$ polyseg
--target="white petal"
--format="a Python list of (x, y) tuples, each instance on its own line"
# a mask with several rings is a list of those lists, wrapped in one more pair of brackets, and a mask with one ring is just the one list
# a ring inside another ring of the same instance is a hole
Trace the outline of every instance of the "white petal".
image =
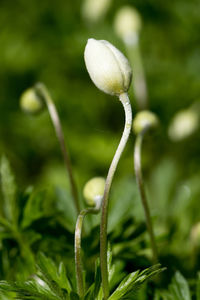
[(93, 81), (98, 88), (109, 94), (119, 94), (125, 92), (128, 88), (130, 84), (131, 73), (131, 69), (129, 65), (128, 61), (121, 52), (107, 41), (98, 41), (94, 39), (89, 39), (87, 44), (85, 50), (84, 56), (87, 69), (90, 76)]

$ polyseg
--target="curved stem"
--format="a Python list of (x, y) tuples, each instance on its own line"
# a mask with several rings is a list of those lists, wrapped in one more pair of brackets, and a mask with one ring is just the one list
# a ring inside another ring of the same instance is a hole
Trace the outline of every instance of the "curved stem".
[(75, 236), (75, 266), (76, 272), (77, 290), (79, 295), (81, 299), (84, 297), (85, 292), (84, 288), (83, 273), (83, 269), (81, 255), (81, 236), (83, 227), (83, 223), (84, 217), (88, 214), (96, 214), (100, 212), (100, 207), (95, 207), (97, 208), (90, 208), (82, 210), (79, 215), (76, 223)]
[(50, 116), (51, 119), (59, 142), (65, 165), (66, 167), (69, 178), (71, 189), (71, 191), (76, 209), (78, 214), (80, 210), (80, 209), (77, 189), (72, 169), (71, 162), (67, 148), (65, 143), (64, 136), (62, 128), (58, 114), (56, 107), (53, 101), (48, 92), (47, 88), (42, 83), (38, 83), (35, 87), (36, 91), (46, 103)]
[(130, 132), (132, 124), (132, 112), (130, 102), (127, 93), (124, 93), (119, 96), (119, 99), (123, 105), (125, 112), (125, 125), (122, 137), (119, 144), (111, 164), (108, 173), (106, 181), (104, 194), (102, 202), (102, 212), (100, 230), (100, 259), (101, 267), (102, 285), (104, 296), (104, 300), (106, 300), (109, 296), (109, 285), (108, 278), (107, 255), (107, 234), (108, 212), (108, 203), (110, 190), (113, 178), (121, 155), (127, 142)]
[(145, 191), (141, 165), (141, 151), (144, 132), (141, 132), (141, 133), (137, 135), (135, 144), (134, 153), (134, 165), (136, 177), (137, 184), (139, 189), (140, 195), (144, 210), (146, 221), (147, 227), (150, 237), (151, 244), (153, 256), (154, 263), (158, 262), (158, 256), (156, 243), (151, 220), (150, 212), (147, 200)]

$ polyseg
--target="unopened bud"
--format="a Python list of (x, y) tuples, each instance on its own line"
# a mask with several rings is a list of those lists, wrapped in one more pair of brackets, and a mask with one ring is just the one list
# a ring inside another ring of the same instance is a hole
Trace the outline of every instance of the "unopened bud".
[(83, 194), (85, 198), (86, 202), (89, 206), (93, 206), (100, 207), (104, 192), (105, 186), (105, 179), (102, 177), (94, 177), (86, 183), (83, 190)]
[(111, 4), (111, 1), (113, 0), (86, 0), (83, 2), (82, 13), (83, 17), (87, 20), (91, 22), (96, 22), (100, 19), (104, 17), (104, 16), (108, 10)]
[(120, 95), (128, 90), (131, 82), (132, 74), (131, 68), (129, 63), (126, 57), (115, 47), (110, 43), (108, 41), (102, 40), (89, 39), (85, 49), (85, 53), (84, 54), (86, 66), (89, 74), (91, 78), (94, 83), (98, 88), (106, 93), (113, 95)]
[(184, 109), (186, 110), (182, 110), (175, 114), (169, 126), (168, 133), (169, 136), (171, 140), (175, 141), (179, 141), (190, 136), (191, 135), (196, 131), (199, 125), (199, 119), (198, 112), (192, 109)]
[(114, 27), (116, 32), (122, 40), (123, 40), (128, 43), (132, 43), (137, 42), (138, 36), (138, 34), (141, 28), (141, 18), (137, 10), (134, 8), (130, 6), (127, 6), (123, 7), (117, 12), (114, 23)]
[(145, 110), (136, 114), (136, 115), (133, 121), (133, 130), (135, 134), (138, 134), (144, 131), (144, 130), (156, 128), (158, 126), (159, 122), (158, 117), (153, 113), (149, 111)]
[(21, 95), (20, 102), (20, 107), (26, 112), (32, 114), (36, 114), (40, 112), (43, 109), (44, 105), (42, 100), (37, 94), (33, 88), (29, 88)]

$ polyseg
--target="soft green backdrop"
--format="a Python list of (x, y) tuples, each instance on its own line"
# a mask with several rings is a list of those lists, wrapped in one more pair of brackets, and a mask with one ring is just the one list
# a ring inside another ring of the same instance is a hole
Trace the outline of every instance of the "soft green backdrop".
[[(158, 163), (160, 158), (173, 152), (177, 161), (184, 165), (184, 173), (197, 171), (199, 164), (199, 134), (194, 135), (193, 139), (182, 144), (170, 144), (166, 135), (166, 129), (171, 117), (177, 110), (188, 106), (199, 98), (200, 80), (200, 35), (200, 26), (199, 17), (200, 1), (196, 0), (189, 1), (185, 0), (163, 1), (158, 0), (132, 1), (113, 1), (106, 17), (95, 24), (88, 24), (81, 16), (82, 1), (30, 1), (23, 0), (11, 1), (1, 0), (0, 5), (0, 116), (0, 150), (8, 155), (17, 174), (18, 179), (22, 185), (33, 183), (44, 178), (53, 182), (63, 180), (62, 163), (56, 139), (47, 112), (38, 117), (31, 117), (23, 114), (19, 108), (19, 98), (24, 89), (39, 81), (43, 81), (48, 87), (56, 103), (62, 122), (76, 172), (76, 176), (81, 186), (91, 175), (105, 175), (122, 131), (124, 118), (122, 108), (115, 98), (104, 94), (95, 87), (88, 76), (84, 63), (83, 54), (85, 45), (88, 38), (107, 39), (125, 52), (124, 46), (115, 33), (112, 26), (114, 16), (118, 8), (125, 4), (129, 4), (135, 6), (141, 14), (143, 21), (143, 28), (141, 34), (141, 47), (149, 90), (150, 108), (159, 114), (162, 127), (160, 137), (150, 141), (147, 146), (151, 150), (149, 164), (154, 165)], [(120, 165), (121, 174), (132, 174), (132, 156), (133, 136), (129, 143)], [(135, 114), (134, 98), (131, 93), (133, 106)]]
[[(126, 50), (122, 42), (116, 35), (113, 28), (114, 15), (120, 7), (126, 4), (135, 6), (142, 16), (143, 24), (140, 41), (141, 51), (148, 85), (150, 109), (159, 115), (161, 127), (156, 133), (145, 138), (143, 150), (143, 166), (152, 213), (155, 222), (162, 264), (167, 267), (171, 275), (176, 267), (184, 273), (189, 270), (187, 277), (192, 277), (200, 267), (198, 251), (192, 257), (191, 236), (191, 227), (200, 220), (199, 206), (200, 188), (199, 182), (200, 174), (200, 134), (198, 130), (190, 137), (180, 142), (170, 142), (167, 133), (168, 126), (173, 115), (180, 109), (188, 107), (200, 99), (200, 22), (199, 18), (200, 0), (175, 0), (171, 1), (151, 0), (140, 0), (130, 1), (114, 0), (104, 19), (92, 24), (83, 19), (81, 13), (82, 1), (59, 0), (55, 1), (40, 0), (0, 0), (0, 154), (6, 154), (16, 175), (16, 180), (21, 191), (30, 186), (45, 188), (51, 196), (45, 198), (42, 217), (47, 217), (48, 226), (38, 217), (39, 222), (35, 226), (40, 235), (40, 243), (31, 245), (34, 254), (39, 249), (50, 255), (50, 248), (54, 258), (59, 261), (61, 257), (68, 259), (63, 253), (68, 253), (72, 261), (73, 234), (75, 215), (71, 214), (69, 197), (66, 197), (68, 182), (62, 162), (62, 158), (50, 119), (47, 111), (37, 116), (32, 117), (20, 111), (19, 104), (20, 94), (39, 80), (46, 84), (57, 106), (70, 152), (80, 193), (85, 182), (93, 176), (105, 176), (123, 130), (124, 118), (123, 110), (117, 98), (106, 95), (97, 89), (91, 81), (85, 67), (83, 56), (85, 46), (88, 38), (105, 39), (111, 42), (126, 54)], [(114, 182), (109, 220), (110, 231), (114, 229), (118, 230), (120, 236), (124, 229), (120, 227), (130, 216), (131, 222), (143, 222), (144, 218), (134, 178), (132, 158), (134, 138), (132, 134), (118, 168)], [(18, 255), (15, 243), (5, 236), (9, 255), (1, 244), (1, 259), (6, 265), (2, 273), (2, 278), (15, 276), (9, 267)], [(136, 248), (127, 246), (127, 253), (123, 253), (127, 268), (141, 266), (141, 262), (136, 255), (138, 250), (136, 241)], [(65, 218), (60, 220), (59, 226), (54, 219), (54, 211), (51, 206), (51, 200), (57, 203), (58, 210), (64, 213)], [(31, 222), (35, 220), (31, 205), (35, 206), (35, 197), (24, 215)], [(40, 214), (40, 205), (43, 201), (43, 193), (36, 202), (36, 211)], [(137, 111), (134, 96), (131, 90), (130, 94), (134, 115)], [(25, 202), (31, 188), (23, 195), (21, 208)], [(98, 235), (95, 233), (96, 242), (95, 246), (98, 252)], [(27, 231), (25, 235), (29, 243), (31, 233)], [(146, 250), (142, 240), (139, 250)], [(63, 228), (70, 230), (70, 234), (66, 238), (66, 232)], [(49, 233), (50, 224), (54, 229)], [(16, 270), (21, 273), (17, 265)], [(197, 243), (200, 249), (199, 239)]]

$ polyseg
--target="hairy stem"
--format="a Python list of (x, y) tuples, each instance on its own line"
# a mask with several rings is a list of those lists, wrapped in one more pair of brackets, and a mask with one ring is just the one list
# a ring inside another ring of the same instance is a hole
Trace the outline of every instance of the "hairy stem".
[(82, 210), (79, 215), (76, 223), (75, 236), (75, 265), (76, 275), (77, 289), (78, 295), (79, 295), (81, 299), (83, 299), (85, 292), (84, 288), (83, 273), (83, 269), (81, 255), (81, 236), (83, 227), (83, 223), (84, 217), (88, 214), (96, 214), (100, 212), (100, 207), (95, 207), (97, 208), (90, 208)]
[(77, 189), (72, 169), (70, 157), (65, 143), (64, 136), (61, 124), (57, 110), (55, 105), (51, 97), (48, 92), (47, 88), (41, 83), (37, 83), (35, 87), (36, 91), (46, 103), (49, 113), (51, 119), (59, 142), (64, 161), (64, 163), (66, 167), (69, 178), (71, 190), (72, 195), (77, 212), (78, 214), (80, 210), (80, 209)]
[(100, 260), (101, 268), (102, 284), (104, 299), (105, 300), (109, 297), (109, 285), (108, 278), (107, 255), (107, 231), (108, 215), (108, 211), (109, 195), (112, 182), (115, 173), (119, 160), (127, 142), (130, 132), (132, 124), (132, 112), (130, 102), (127, 93), (124, 93), (119, 96), (119, 99), (123, 105), (125, 112), (125, 124), (124, 131), (117, 149), (109, 169), (106, 181), (104, 194), (102, 202), (102, 210), (100, 230)]
[(151, 244), (153, 256), (154, 263), (158, 262), (158, 256), (154, 233), (151, 219), (150, 212), (147, 200), (145, 191), (143, 178), (142, 174), (141, 159), (141, 151), (144, 132), (142, 132), (137, 135), (135, 144), (134, 153), (134, 165), (136, 177), (137, 184), (139, 189), (140, 195), (144, 210), (146, 221), (147, 227), (150, 237)]

